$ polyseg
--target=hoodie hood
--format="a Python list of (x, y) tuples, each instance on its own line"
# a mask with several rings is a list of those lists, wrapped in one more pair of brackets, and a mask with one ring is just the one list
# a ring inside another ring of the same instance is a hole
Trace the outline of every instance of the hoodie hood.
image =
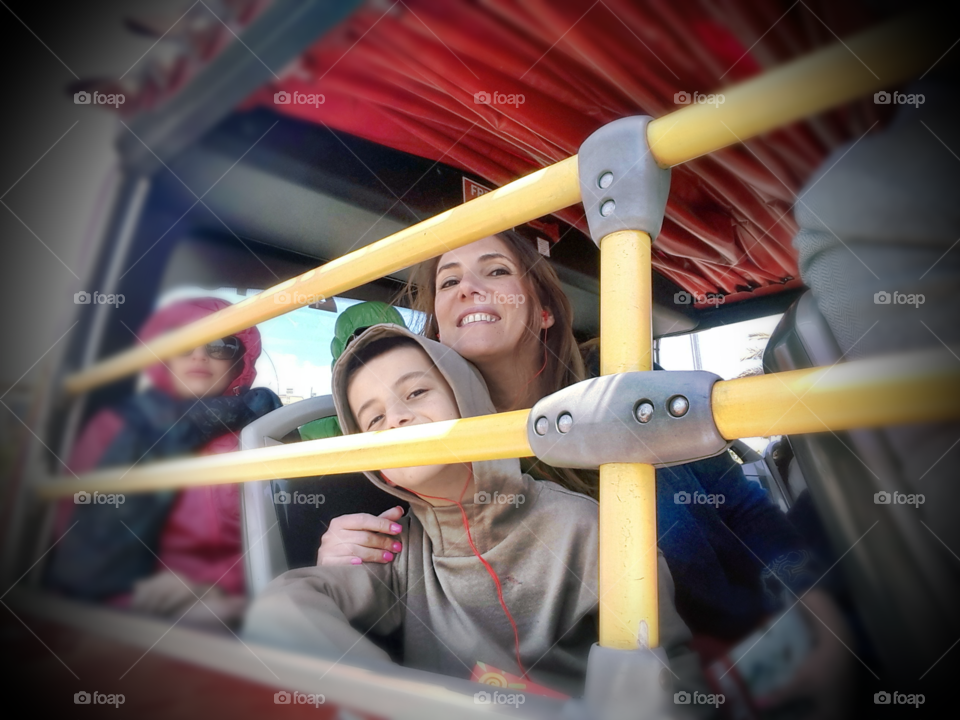
[[(369, 328), (348, 346), (334, 365), (332, 380), (332, 392), (339, 422), (344, 434), (353, 434), (361, 432), (347, 403), (345, 371), (350, 358), (373, 341), (392, 336), (403, 336), (414, 340), (430, 358), (452, 390), (462, 419), (496, 413), (484, 380), (476, 368), (452, 349), (394, 324), (379, 324)], [(472, 462), (473, 474), (477, 492), (476, 496), (463, 498), (462, 504), (470, 517), (470, 525), (481, 552), (499, 542), (524, 514), (524, 504), (532, 501), (537, 493), (536, 482), (521, 474), (519, 459), (507, 459)], [(473, 555), (464, 536), (460, 512), (456, 505), (436, 507), (409, 491), (386, 483), (374, 472), (364, 472), (366, 476), (379, 488), (407, 502), (433, 541), (436, 554)], [(520, 503), (508, 504), (496, 498), (510, 495), (524, 497)], [(456, 497), (458, 490), (450, 492), (450, 497)]]
[[(212, 297), (188, 299), (171, 304), (153, 313), (141, 328), (138, 335), (143, 342), (147, 342), (159, 336), (212, 314), (231, 305), (228, 301)], [(251, 387), (256, 377), (255, 363), (261, 353), (261, 335), (255, 326), (233, 334), (243, 343), (244, 353), (240, 361), (241, 370), (222, 395), (239, 395)], [(172, 377), (164, 364), (158, 363), (147, 368), (145, 372), (155, 388), (171, 396), (175, 395)]]

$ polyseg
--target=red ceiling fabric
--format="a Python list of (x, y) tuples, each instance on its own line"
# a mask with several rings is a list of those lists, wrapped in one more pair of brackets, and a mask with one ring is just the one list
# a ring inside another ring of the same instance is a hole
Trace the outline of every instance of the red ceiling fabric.
[[(710, 93), (869, 26), (871, 18), (854, 3), (721, 0), (379, 0), (370, 2), (308, 49), (273, 83), (256, 92), (242, 107), (257, 105), (460, 168), (498, 186), (576, 153), (584, 139), (604, 123), (635, 113), (660, 117), (679, 107), (673, 98), (678, 91)], [(652, 252), (655, 269), (696, 294), (721, 293), (730, 301), (799, 285), (796, 257), (790, 242), (797, 229), (790, 210), (797, 191), (833, 147), (866, 131), (877, 119), (874, 104), (859, 102), (675, 167), (664, 226)], [(208, 57), (220, 46), (221, 35), (195, 23), (194, 34), (181, 35), (195, 46), (188, 58), (145, 70), (124, 111), (148, 108), (186, 82), (198, 56)], [(274, 104), (274, 93), (282, 90), (324, 95), (320, 105)], [(248, 23), (267, 3), (235, 0), (226, 4)], [(478, 92), (522, 96), (522, 104), (484, 104), (474, 101)], [(560, 218), (586, 232), (581, 206), (556, 213)]]
[[(830, 42), (868, 25), (868, 17), (824, 2), (798, 4), (724, 0), (720, 2), (595, 0), (482, 0), (478, 1), (406, 0), (400, 3), (371, 3), (309, 49), (281, 79), (248, 101), (466, 170), (498, 186), (575, 153), (585, 138), (603, 124), (630, 114), (664, 115), (677, 108), (673, 95), (679, 91), (709, 93)], [(797, 229), (790, 210), (796, 192), (833, 147), (870, 127), (872, 106), (863, 104), (779, 130), (675, 168), (665, 221), (652, 258), (657, 270), (691, 292), (736, 295), (768, 287), (773, 291), (796, 285), (798, 272), (791, 240)], [(326, 101), (318, 106), (273, 104), (273, 92), (323, 93)], [(477, 104), (475, 93), (522, 94), (523, 104)], [(586, 232), (581, 206), (556, 214)]]
[(126, 101), (115, 110), (121, 115), (129, 117), (154, 109), (182, 88), (272, 4), (273, 0), (208, 0), (204, 3), (188, 3), (172, 16), (132, 16), (125, 18), (126, 29), (155, 40), (149, 51), (120, 79), (85, 79), (70, 84), (67, 91), (71, 94), (82, 90), (124, 94)]

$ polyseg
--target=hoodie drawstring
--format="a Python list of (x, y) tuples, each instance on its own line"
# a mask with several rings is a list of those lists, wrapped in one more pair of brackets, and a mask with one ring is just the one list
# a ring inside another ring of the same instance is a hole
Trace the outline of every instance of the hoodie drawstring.
[[(441, 500), (454, 503), (459, 508), (469, 544), (474, 554), (480, 561), (493, 580), (496, 587), (497, 594), (500, 605), (512, 628), (514, 636), (516, 661), (523, 680), (527, 678), (527, 673), (521, 661), (519, 636), (518, 627), (504, 600), (501, 582), (498, 576), (488, 561), (484, 559), (478, 550), (472, 538), (467, 515), (462, 504), (463, 497), (473, 478), (472, 462), (468, 467), (468, 475), (467, 480), (461, 492), (458, 500), (451, 500), (447, 498), (435, 497), (418, 493), (408, 488), (403, 488), (422, 498)], [(381, 471), (381, 476), (392, 484), (396, 484), (388, 480)]]

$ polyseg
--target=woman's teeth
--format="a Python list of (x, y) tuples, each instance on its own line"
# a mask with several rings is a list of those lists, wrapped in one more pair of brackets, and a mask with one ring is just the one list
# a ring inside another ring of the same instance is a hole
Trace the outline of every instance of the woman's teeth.
[(477, 322), (495, 322), (500, 319), (496, 317), (496, 316), (484, 313), (475, 313), (465, 316), (460, 325), (461, 328), (469, 324)]

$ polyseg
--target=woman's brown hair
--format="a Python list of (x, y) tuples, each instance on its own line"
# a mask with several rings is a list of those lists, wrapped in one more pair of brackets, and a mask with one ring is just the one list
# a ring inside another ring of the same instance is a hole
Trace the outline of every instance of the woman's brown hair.
[[(542, 344), (546, 335), (546, 365), (541, 375), (543, 379), (542, 386), (548, 395), (585, 378), (584, 364), (573, 331), (573, 310), (555, 271), (524, 236), (514, 231), (505, 231), (497, 235), (513, 253), (517, 261), (522, 281), (530, 291), (527, 327), (530, 338)], [(439, 261), (439, 256), (415, 265), (397, 302), (425, 314), (425, 322), (420, 334), (434, 340), (438, 339), (438, 323), (434, 312), (436, 293), (436, 271)], [(573, 491), (596, 497), (597, 487), (596, 473), (551, 467), (533, 458), (531, 463), (525, 463), (524, 471), (544, 479), (552, 480)], [(554, 324), (544, 335), (539, 328), (537, 321), (545, 308), (554, 315)]]

